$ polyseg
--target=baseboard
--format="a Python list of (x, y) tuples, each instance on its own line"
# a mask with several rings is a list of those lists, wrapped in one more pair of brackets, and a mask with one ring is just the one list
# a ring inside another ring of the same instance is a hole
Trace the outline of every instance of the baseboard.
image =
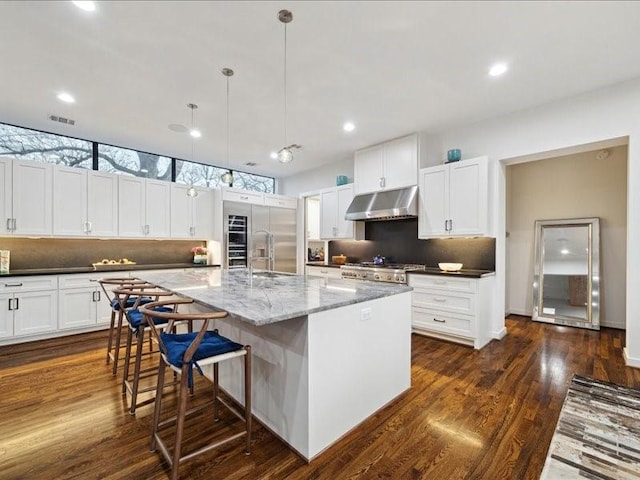
[(610, 323), (600, 323), (601, 327), (604, 327), (618, 329), (626, 330), (626, 325), (623, 323), (614, 323), (608, 322)]
[(493, 332), (492, 334), (492, 338), (500, 340), (504, 338), (506, 336), (507, 332), (507, 331), (506, 327), (503, 327), (503, 328), (496, 332)]
[(633, 358), (628, 356), (628, 352), (627, 347), (623, 348), (623, 355), (625, 362), (626, 365), (630, 367), (636, 368), (640, 368), (640, 358)]
[(519, 315), (522, 316), (526, 316), (530, 317), (532, 316), (532, 312), (531, 311), (527, 311), (523, 309), (514, 308), (510, 308), (509, 310), (509, 314)]

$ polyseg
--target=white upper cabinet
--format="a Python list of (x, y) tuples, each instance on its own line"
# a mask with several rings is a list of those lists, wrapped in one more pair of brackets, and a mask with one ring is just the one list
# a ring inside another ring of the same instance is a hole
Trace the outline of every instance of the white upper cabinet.
[(416, 133), (408, 136), (356, 151), (354, 161), (354, 177), (355, 183), (354, 190), (356, 194), (407, 187), (418, 183), (418, 137)]
[(268, 206), (279, 207), (277, 208), (297, 209), (298, 203), (298, 199), (295, 197), (268, 193), (264, 193), (264, 204)]
[(195, 198), (187, 195), (188, 186), (173, 183), (171, 186), (171, 238), (190, 238), (204, 240), (211, 239), (213, 235), (214, 195), (214, 190), (209, 188), (195, 187), (198, 194)]
[(97, 237), (116, 237), (118, 233), (118, 175), (104, 172), (87, 171), (88, 183), (88, 193), (87, 216), (89, 231), (89, 235)]
[(424, 238), (443, 236), (479, 236), (488, 234), (488, 160), (486, 156), (423, 169), (420, 172), (420, 192), (419, 237)]
[(120, 176), (118, 180), (118, 229), (120, 237), (143, 238), (169, 238), (170, 232), (170, 188), (171, 184), (167, 182), (127, 176)]
[(229, 187), (222, 187), (222, 200), (260, 205), (264, 205), (264, 193), (262, 192), (250, 191), (242, 189)]
[(363, 227), (362, 222), (356, 222), (345, 220), (345, 215), (346, 211), (354, 197), (352, 184), (321, 190), (320, 195), (320, 235), (322, 239), (351, 239), (363, 237)]
[(3, 207), (4, 217), (0, 233), (18, 235), (51, 235), (52, 231), (52, 165), (32, 162), (25, 162), (3, 157), (0, 161), (0, 175), (4, 188), (0, 207)]
[(117, 198), (118, 177), (114, 174), (91, 171), (79, 168), (55, 166), (53, 176), (53, 234), (57, 236), (80, 236), (113, 237), (117, 236), (118, 207)]

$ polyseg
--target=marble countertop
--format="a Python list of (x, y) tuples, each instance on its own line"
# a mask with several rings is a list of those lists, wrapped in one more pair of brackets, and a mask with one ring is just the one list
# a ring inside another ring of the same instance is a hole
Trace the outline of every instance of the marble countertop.
[(257, 326), (264, 325), (299, 317), (314, 313), (411, 291), (412, 287), (388, 283), (315, 277), (287, 274), (277, 274), (273, 277), (257, 276), (270, 273), (254, 271), (254, 276), (250, 279), (247, 270), (206, 270), (194, 269), (169, 275), (149, 272), (141, 278), (175, 293), (180, 296), (191, 298), (203, 306), (217, 310), (227, 310), (231, 316)]
[(135, 264), (110, 265), (106, 268), (102, 269), (96, 269), (93, 267), (66, 267), (40, 268), (12, 270), (8, 273), (0, 274), (0, 278), (6, 277), (23, 276), (46, 275), (72, 274), (83, 273), (106, 273), (122, 271), (145, 270), (189, 268), (220, 267), (220, 265), (204, 265), (189, 263), (183, 263), (179, 264), (153, 264), (149, 265)]

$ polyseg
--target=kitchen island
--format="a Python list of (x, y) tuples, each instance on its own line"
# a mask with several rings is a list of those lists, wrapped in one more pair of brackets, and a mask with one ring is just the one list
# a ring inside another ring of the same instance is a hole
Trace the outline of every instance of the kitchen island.
[[(221, 334), (252, 347), (252, 414), (308, 461), (312, 459), (365, 419), (410, 388), (411, 286), (261, 272), (250, 275), (247, 270), (194, 269), (169, 275), (165, 273), (145, 273), (143, 279), (195, 301), (193, 309), (229, 311), (229, 316), (214, 323)], [(224, 362), (220, 367), (220, 385), (240, 404), (243, 397), (242, 362)]]

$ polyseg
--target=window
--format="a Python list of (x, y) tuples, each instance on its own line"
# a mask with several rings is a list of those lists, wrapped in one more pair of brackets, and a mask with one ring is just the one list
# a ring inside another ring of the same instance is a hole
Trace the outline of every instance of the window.
[(184, 184), (214, 188), (221, 186), (227, 185), (221, 181), (221, 176), (228, 170), (217, 167), (193, 162), (180, 160), (176, 160), (176, 175), (175, 182)]
[(153, 154), (108, 145), (98, 144), (98, 170), (103, 171), (128, 175), (168, 181), (171, 181), (171, 158)]
[(234, 179), (233, 183), (233, 187), (267, 193), (275, 193), (275, 182), (274, 178), (241, 172), (237, 171), (233, 171), (233, 175)]
[(23, 160), (30, 160), (42, 163), (50, 163), (83, 168), (92, 169), (93, 163), (92, 142), (77, 139), (4, 124), (0, 124), (0, 155), (8, 155)]
[[(221, 176), (229, 170), (220, 167), (175, 159), (163, 156), (115, 146), (99, 144), (95, 142), (0, 123), (0, 155), (10, 156), (18, 159), (90, 169), (97, 163), (97, 170), (121, 174), (167, 181), (173, 181), (172, 172), (175, 168), (175, 182), (184, 184), (215, 188), (227, 185), (221, 181)], [(275, 178), (242, 172), (232, 171), (234, 179), (233, 187), (261, 192), (275, 193)]]

